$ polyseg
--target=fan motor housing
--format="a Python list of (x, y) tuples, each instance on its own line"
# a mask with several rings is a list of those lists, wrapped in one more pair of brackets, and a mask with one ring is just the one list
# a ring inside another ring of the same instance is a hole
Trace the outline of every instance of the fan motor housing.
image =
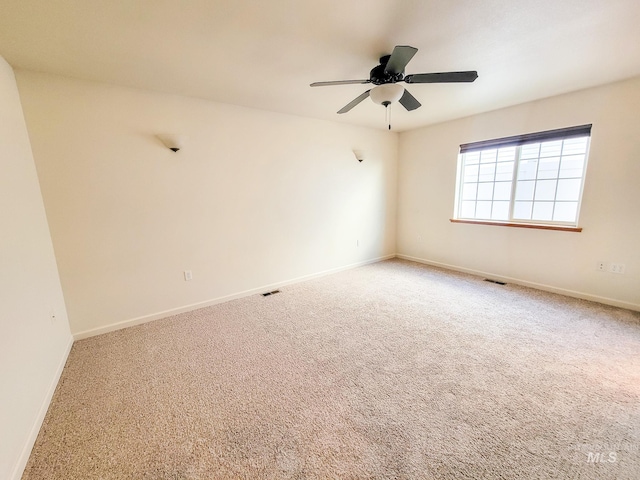
[(370, 72), (370, 80), (372, 84), (379, 85), (390, 83), (394, 83), (402, 81), (404, 77), (404, 71), (397, 73), (391, 73), (384, 71), (391, 55), (386, 55), (380, 58), (380, 65), (373, 68)]

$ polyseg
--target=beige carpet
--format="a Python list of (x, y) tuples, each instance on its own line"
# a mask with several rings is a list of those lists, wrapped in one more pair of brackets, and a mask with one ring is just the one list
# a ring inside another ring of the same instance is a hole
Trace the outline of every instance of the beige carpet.
[(343, 478), (410, 479), (547, 478), (640, 479), (640, 313), (633, 312), (511, 285), (499, 286), (478, 278), (393, 259), (280, 289), (281, 293), (266, 297), (257, 295), (81, 341), (75, 342), (23, 479), (198, 479), (202, 478), (311, 479)]

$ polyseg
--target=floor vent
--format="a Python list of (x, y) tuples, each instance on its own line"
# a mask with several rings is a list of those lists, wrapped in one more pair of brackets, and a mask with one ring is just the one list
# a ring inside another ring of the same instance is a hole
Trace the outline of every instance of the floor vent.
[(262, 296), (266, 297), (275, 294), (280, 293), (280, 290), (274, 290), (274, 291), (263, 293), (262, 292)]
[(484, 279), (484, 281), (500, 285), (506, 285), (506, 282), (498, 281), (499, 280), (488, 279)]

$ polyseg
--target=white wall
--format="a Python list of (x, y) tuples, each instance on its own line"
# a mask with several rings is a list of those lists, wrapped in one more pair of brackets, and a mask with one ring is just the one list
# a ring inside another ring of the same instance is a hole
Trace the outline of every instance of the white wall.
[[(72, 342), (64, 302), (34, 163), (13, 71), (0, 56), (0, 255), (1, 259), (0, 280), (0, 479), (20, 478), (43, 419)], [(55, 322), (50, 319), (51, 312), (55, 313)]]
[[(398, 182), (398, 253), (404, 256), (506, 279), (630, 308), (640, 309), (640, 110), (640, 78), (542, 100), (412, 131), (401, 134)], [(584, 230), (580, 233), (449, 223), (453, 213), (458, 147), (464, 143), (588, 123), (593, 123), (591, 147), (579, 224)], [(623, 263), (627, 266), (625, 275), (596, 271), (597, 261)]]
[[(72, 329), (77, 338), (113, 329), (116, 323), (133, 324), (213, 300), (395, 253), (397, 134), (180, 97), (18, 71), (17, 78), (45, 202)], [(166, 149), (154, 135), (167, 132), (189, 136), (183, 150), (176, 154)], [(365, 162), (357, 163), (351, 149), (365, 150)], [(187, 268), (193, 271), (193, 281), (184, 282), (183, 273)]]

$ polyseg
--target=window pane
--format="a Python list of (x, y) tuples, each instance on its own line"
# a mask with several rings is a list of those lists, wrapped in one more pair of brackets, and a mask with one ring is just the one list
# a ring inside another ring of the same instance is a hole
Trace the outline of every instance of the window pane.
[(560, 202), (556, 203), (553, 216), (553, 221), (574, 222), (576, 221), (576, 219), (578, 202)]
[(582, 154), (586, 153), (586, 150), (588, 141), (588, 137), (580, 137), (578, 138), (573, 138), (564, 140), (563, 155)]
[(492, 200), (493, 195), (493, 191), (494, 183), (483, 183), (478, 185), (477, 194), (477, 200)]
[(464, 171), (464, 182), (476, 182), (478, 177), (478, 171), (479, 169), (478, 165), (472, 165), (470, 166), (465, 166)]
[(583, 170), (584, 166), (584, 155), (576, 155), (574, 156), (563, 156), (560, 167), (560, 178), (577, 177), (582, 177)]
[(537, 159), (539, 155), (540, 143), (534, 143), (522, 145), (521, 150), (521, 159)]
[(539, 162), (538, 176), (537, 177), (538, 179), (542, 179), (557, 178), (558, 174), (559, 167), (560, 161), (560, 157), (552, 157), (548, 158), (541, 158)]
[(520, 180), (535, 179), (537, 170), (537, 160), (522, 160), (519, 162), (518, 175), (518, 179)]
[(480, 166), (479, 181), (493, 181), (495, 176), (495, 170), (496, 164), (492, 163), (490, 164), (481, 164)]
[(504, 148), (500, 148), (498, 151), (497, 160), (498, 162), (513, 161), (515, 157), (516, 149), (516, 147), (506, 147)]
[(494, 201), (493, 204), (491, 218), (494, 220), (509, 220), (509, 201)]
[(580, 194), (581, 179), (563, 179), (558, 181), (558, 187), (556, 196), (556, 200), (569, 200), (578, 201)]
[(531, 180), (526, 181), (518, 181), (516, 188), (516, 200), (533, 200), (535, 181)]
[(551, 157), (560, 156), (562, 152), (562, 144), (563, 144), (562, 140), (555, 141), (545, 142), (541, 144), (540, 153), (540, 157)]
[(477, 185), (478, 184), (474, 183), (463, 184), (462, 199), (465, 200), (475, 200), (476, 198)]
[(495, 162), (496, 160), (497, 150), (495, 149), (491, 149), (489, 150), (485, 150), (481, 151), (481, 155), (480, 162), (483, 163), (488, 163)]
[(513, 219), (514, 218), (516, 219), (527, 220), (531, 219), (531, 217), (533, 202), (524, 202), (516, 201), (514, 207)]
[[(554, 200), (555, 193), (557, 180), (542, 180), (536, 182), (535, 199), (536, 201), (543, 200)], [(535, 207), (534, 210), (535, 213)]]
[(534, 202), (532, 218), (534, 220), (548, 221), (552, 220), (553, 210), (553, 202)]
[(474, 218), (475, 214), (475, 201), (463, 201), (461, 207), (460, 217), (465, 218)]
[(496, 182), (494, 187), (493, 200), (510, 200), (512, 182)]
[(480, 159), (480, 154), (479, 150), (474, 152), (464, 153), (464, 161), (466, 165), (478, 164)]
[(497, 163), (496, 170), (496, 178), (495, 176), (496, 181), (511, 181), (513, 176), (513, 171), (514, 161), (509, 162)]
[(491, 207), (492, 201), (478, 201), (476, 208), (476, 213), (475, 217), (479, 219), (490, 219), (491, 211)]

